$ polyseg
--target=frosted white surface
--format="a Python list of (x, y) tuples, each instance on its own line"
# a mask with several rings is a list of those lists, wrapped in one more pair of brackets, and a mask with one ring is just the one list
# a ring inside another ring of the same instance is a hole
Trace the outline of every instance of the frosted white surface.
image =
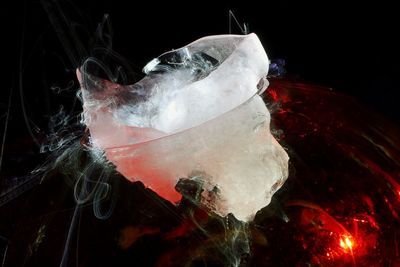
[[(126, 178), (133, 181), (140, 180), (163, 197), (173, 202), (178, 201), (180, 196), (174, 189), (177, 180), (182, 177), (190, 177), (194, 173), (204, 173), (191, 179), (200, 179), (204, 184), (203, 203), (221, 215), (232, 213), (239, 219), (246, 220), (251, 219), (255, 212), (268, 204), (273, 194), (288, 177), (288, 155), (269, 132), (270, 115), (261, 97), (256, 94), (259, 89), (257, 85), (268, 73), (269, 60), (259, 40), (254, 33), (246, 36), (226, 35), (204, 37), (172, 53), (175, 58), (166, 53), (148, 64), (144, 69), (148, 74), (144, 79), (131, 86), (122, 86), (103, 81), (98, 88), (88, 88), (82, 81), (82, 93), (84, 104), (84, 121), (90, 130), (93, 144), (105, 150), (108, 158)], [(211, 193), (216, 186), (219, 194)], [(168, 58), (163, 64), (163, 56)], [(83, 81), (79, 72), (78, 77)]]

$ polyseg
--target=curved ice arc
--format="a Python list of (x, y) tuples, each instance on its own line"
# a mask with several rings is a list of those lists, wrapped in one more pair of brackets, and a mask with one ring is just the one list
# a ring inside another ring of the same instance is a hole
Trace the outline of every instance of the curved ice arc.
[(90, 131), (93, 144), (105, 150), (107, 157), (128, 180), (135, 181), (140, 180), (163, 197), (173, 202), (179, 201), (180, 195), (174, 189), (179, 178), (186, 177), (199, 180), (203, 185), (202, 203), (222, 215), (233, 213), (238, 219), (249, 220), (255, 212), (268, 204), (273, 194), (287, 178), (288, 166), (288, 155), (269, 132), (270, 115), (263, 101), (257, 92), (267, 86), (264, 79), (268, 72), (269, 59), (255, 33), (243, 36), (229, 35), (210, 36), (200, 39), (180, 49), (167, 52), (151, 62), (144, 68), (148, 75), (136, 84), (129, 86), (123, 86), (106, 81), (99, 80), (86, 74), (84, 66), (77, 73), (82, 85), (82, 95), (84, 103), (84, 120)]

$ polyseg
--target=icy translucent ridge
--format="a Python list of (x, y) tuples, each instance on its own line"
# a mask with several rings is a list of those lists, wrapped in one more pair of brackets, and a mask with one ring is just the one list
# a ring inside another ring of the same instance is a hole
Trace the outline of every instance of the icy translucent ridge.
[[(93, 144), (105, 150), (108, 158), (126, 178), (132, 181), (139, 180), (165, 198), (176, 203), (181, 196), (173, 189), (179, 178), (185, 177), (202, 180), (204, 186), (203, 203), (222, 215), (233, 213), (238, 219), (245, 220), (251, 219), (255, 212), (268, 204), (274, 192), (283, 184), (288, 174), (288, 155), (269, 132), (270, 115), (263, 101), (256, 92), (266, 88), (260, 88), (260, 83), (268, 73), (269, 60), (256, 34), (247, 35), (221, 35), (202, 38), (180, 49), (168, 52), (149, 62), (144, 69), (148, 76), (132, 86), (123, 86), (106, 81), (97, 80), (84, 73), (84, 67), (78, 74), (82, 87), (82, 95), (84, 103), (84, 120), (90, 131)], [(202, 174), (194, 177), (193, 173)]]

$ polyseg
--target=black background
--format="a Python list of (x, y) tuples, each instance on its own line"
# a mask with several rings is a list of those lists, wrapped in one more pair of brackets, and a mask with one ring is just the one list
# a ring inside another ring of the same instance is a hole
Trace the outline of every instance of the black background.
[[(358, 4), (351, 4), (334, 1), (305, 2), (301, 1), (243, 1), (239, 4), (224, 2), (188, 1), (184, 3), (148, 1), (144, 2), (107, 0), (73, 1), (48, 1), (16, 1), (13, 5), (9, 2), (1, 7), (2, 65), (2, 79), (0, 108), (2, 117), (1, 124), (3, 130), (10, 92), (13, 88), (9, 126), (10, 138), (28, 133), (22, 109), (22, 102), (33, 134), (43, 134), (47, 129), (47, 119), (59, 110), (62, 104), (66, 110), (71, 108), (77, 87), (74, 76), (74, 70), (90, 53), (96, 33), (96, 26), (102, 22), (105, 14), (109, 14), (113, 47), (139, 73), (146, 62), (166, 51), (177, 48), (205, 35), (228, 33), (228, 13), (231, 9), (241, 23), (247, 23), (251, 32), (257, 33), (271, 59), (282, 58), (286, 60), (288, 74), (309, 82), (330, 87), (337, 91), (352, 95), (368, 107), (383, 115), (396, 123), (400, 121), (400, 112), (398, 106), (400, 67), (398, 32), (399, 18), (394, 5), (382, 1)], [(240, 33), (239, 27), (232, 23), (232, 33)]]

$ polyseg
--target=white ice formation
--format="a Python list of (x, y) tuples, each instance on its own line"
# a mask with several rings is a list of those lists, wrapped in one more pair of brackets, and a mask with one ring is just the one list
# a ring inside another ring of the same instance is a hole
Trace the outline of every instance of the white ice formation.
[(124, 86), (101, 80), (97, 80), (86, 74), (84, 67), (77, 73), (81, 82), (84, 107), (84, 121), (89, 129), (93, 145), (105, 150), (107, 158), (117, 166), (117, 170), (131, 181), (141, 181), (160, 195), (173, 202), (177, 202), (181, 196), (174, 189), (179, 178), (185, 177), (201, 180), (204, 188), (202, 203), (221, 215), (232, 213), (240, 220), (250, 220), (257, 211), (268, 204), (272, 196), (280, 187), (288, 176), (288, 155), (270, 133), (270, 114), (258, 93), (268, 85), (265, 79), (268, 72), (269, 60), (256, 34), (248, 35), (221, 35), (202, 38), (180, 49), (166, 53), (148, 63), (144, 69), (148, 75), (134, 85)]

